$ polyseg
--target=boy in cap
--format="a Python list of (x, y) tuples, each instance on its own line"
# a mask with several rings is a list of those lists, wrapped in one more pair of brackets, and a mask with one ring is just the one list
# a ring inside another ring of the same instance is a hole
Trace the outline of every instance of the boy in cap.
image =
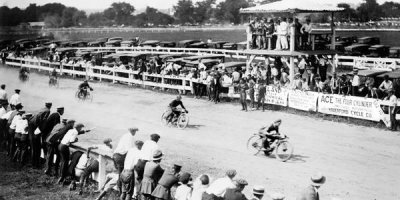
[(247, 200), (246, 196), (241, 192), (244, 190), (244, 189), (248, 184), (246, 180), (242, 179), (238, 179), (237, 181), (236, 179), (236, 186), (235, 188), (231, 188), (227, 189), (223, 197), (224, 200)]
[(174, 196), (174, 199), (177, 200), (187, 200), (191, 199), (192, 189), (192, 187), (190, 187), (189, 182), (189, 181), (193, 180), (191, 179), (191, 175), (188, 173), (184, 173), (180, 176), (179, 181), (181, 185), (177, 187), (176, 192)]
[(265, 190), (263, 186), (257, 185), (255, 187), (254, 185), (252, 192), (254, 197), (250, 200), (262, 200), (262, 199), (264, 195)]

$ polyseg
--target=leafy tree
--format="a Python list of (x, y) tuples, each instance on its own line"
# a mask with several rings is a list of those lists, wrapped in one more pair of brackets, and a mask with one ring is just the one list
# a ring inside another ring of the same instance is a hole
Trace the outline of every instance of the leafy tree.
[(193, 12), (194, 21), (198, 23), (203, 23), (213, 17), (215, 10), (215, 9), (211, 6), (215, 4), (216, 0), (206, 0), (197, 2), (194, 8), (194, 14)]
[(390, 2), (385, 2), (380, 6), (383, 14), (384, 14), (383, 17), (400, 17), (400, 3)]
[(132, 19), (132, 15), (135, 10), (134, 6), (131, 5), (131, 4), (123, 2), (119, 2), (117, 3), (113, 3), (110, 8), (107, 8), (104, 12), (104, 16), (110, 20), (114, 21), (117, 24), (125, 24), (130, 22), (128, 21)]
[(66, 7), (66, 6), (60, 3), (49, 3), (42, 6), (38, 7), (39, 8), (39, 12), (42, 18), (49, 15), (60, 15)]
[(365, 2), (360, 5), (357, 9), (358, 14), (360, 21), (364, 21), (375, 20), (379, 19), (382, 15), (382, 13), (379, 4), (375, 1), (377, 0), (364, 0)]
[(352, 19), (356, 18), (356, 10), (352, 8), (351, 7), (349, 4), (345, 3), (339, 3), (337, 6), (337, 7), (342, 8), (344, 8), (344, 11), (342, 12), (337, 13), (336, 16), (339, 21), (352, 21)]
[(73, 7), (66, 7), (68, 8), (64, 9), (61, 17), (61, 26), (64, 27), (78, 26), (80, 25), (82, 21), (86, 19), (86, 15), (84, 11), (80, 11), (77, 9)]
[(175, 11), (174, 15), (178, 20), (181, 24), (187, 23), (191, 23), (195, 20), (193, 18), (194, 10), (194, 6), (192, 1), (190, 0), (180, 0), (176, 3), (178, 4), (174, 6), (173, 7)]
[(62, 21), (61, 17), (57, 14), (53, 15), (48, 15), (44, 16), (44, 21), (47, 27), (57, 28), (62, 27), (59, 25), (63, 22)]
[(218, 20), (229, 22), (236, 24), (240, 23), (241, 16), (240, 15), (239, 11), (242, 7), (243, 8), (249, 7), (249, 2), (245, 0), (225, 0), (224, 2), (220, 2), (220, 3), (217, 7), (217, 11), (216, 16)]
[(30, 4), (27, 8), (26, 8), (24, 12), (25, 20), (31, 22), (35, 22), (39, 20), (38, 17), (39, 17), (38, 14), (38, 10), (39, 12), (38, 8), (35, 3)]
[(164, 13), (160, 12), (156, 9), (155, 8), (147, 7), (145, 12), (140, 14), (136, 15), (135, 20), (135, 25), (141, 27), (149, 25), (147, 24), (152, 24), (156, 26), (159, 25), (166, 25), (171, 24), (174, 22), (174, 18), (171, 16)]
[(97, 12), (89, 15), (87, 19), (87, 24), (94, 27), (104, 26), (108, 26), (112, 24), (110, 20), (106, 17), (105, 17), (103, 12)]

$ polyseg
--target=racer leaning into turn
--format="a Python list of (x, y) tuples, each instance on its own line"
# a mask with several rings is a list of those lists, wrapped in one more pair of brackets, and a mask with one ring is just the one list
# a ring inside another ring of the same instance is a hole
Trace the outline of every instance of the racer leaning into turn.
[(86, 97), (88, 93), (87, 89), (89, 88), (91, 92), (92, 90), (93, 92), (93, 88), (89, 85), (87, 80), (84, 81), (84, 82), (79, 85), (79, 88), (78, 86), (80, 96)]
[(286, 137), (285, 135), (280, 133), (279, 130), (279, 126), (281, 125), (282, 121), (281, 119), (277, 119), (279, 120), (275, 120), (271, 125), (262, 127), (259, 131), (259, 134), (265, 137), (263, 143), (263, 150), (266, 155), (269, 155), (274, 149), (269, 146), (275, 142), (275, 140), (281, 139)]
[(51, 73), (50, 72), (49, 81), (51, 83), (53, 83), (53, 81), (57, 81), (58, 78), (57, 75), (58, 77), (56, 69), (53, 69)]
[(166, 121), (167, 119), (168, 123), (172, 122), (173, 119), (178, 119), (179, 116), (181, 112), (180, 112), (179, 108), (176, 108), (179, 106), (186, 111), (187, 114), (188, 112), (188, 111), (184, 106), (181, 100), (182, 99), (181, 95), (178, 95), (176, 99), (172, 101), (169, 105), (170, 112), (168, 116), (167, 114)]

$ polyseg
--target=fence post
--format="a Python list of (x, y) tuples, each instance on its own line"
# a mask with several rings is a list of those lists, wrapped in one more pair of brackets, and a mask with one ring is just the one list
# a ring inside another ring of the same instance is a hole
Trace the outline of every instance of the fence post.
[(164, 91), (165, 89), (165, 88), (164, 85), (165, 87), (165, 82), (164, 75), (162, 75), (161, 78), (161, 90)]
[(98, 190), (101, 190), (101, 187), (104, 185), (106, 177), (106, 161), (105, 156), (101, 155), (100, 154), (98, 158), (99, 166), (98, 180)]
[(113, 83), (116, 83), (115, 77), (116, 75), (115, 69), (113, 69)]

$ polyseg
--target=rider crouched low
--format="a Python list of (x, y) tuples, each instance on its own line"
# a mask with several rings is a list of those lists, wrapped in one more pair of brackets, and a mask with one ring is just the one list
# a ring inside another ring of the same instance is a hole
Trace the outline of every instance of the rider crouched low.
[(182, 98), (179, 94), (176, 99), (172, 101), (169, 105), (170, 112), (167, 116), (166, 119), (169, 123), (172, 122), (173, 118), (174, 120), (178, 119), (179, 116), (181, 112), (180, 111), (177, 107), (179, 106), (186, 111), (187, 114), (188, 112), (184, 106), (181, 100)]
[(52, 69), (54, 70), (50, 73), (49, 81), (50, 85), (52, 83), (56, 83), (57, 79), (58, 79), (58, 75), (56, 69)]
[(279, 120), (275, 120), (270, 126), (266, 126), (262, 127), (259, 131), (259, 135), (260, 134), (265, 137), (264, 141), (263, 142), (264, 152), (267, 156), (268, 155), (275, 149), (269, 147), (271, 146), (270, 145), (274, 143), (277, 139), (280, 139), (285, 138), (285, 135), (281, 134), (279, 131), (279, 126), (281, 125), (282, 121), (281, 119), (277, 119)]
[(81, 96), (86, 97), (88, 93), (87, 89), (89, 88), (91, 92), (92, 90), (93, 92), (93, 88), (89, 87), (91, 86), (89, 85), (87, 80), (84, 81), (84, 82), (80, 84), (78, 90), (79, 88), (79, 96)]

